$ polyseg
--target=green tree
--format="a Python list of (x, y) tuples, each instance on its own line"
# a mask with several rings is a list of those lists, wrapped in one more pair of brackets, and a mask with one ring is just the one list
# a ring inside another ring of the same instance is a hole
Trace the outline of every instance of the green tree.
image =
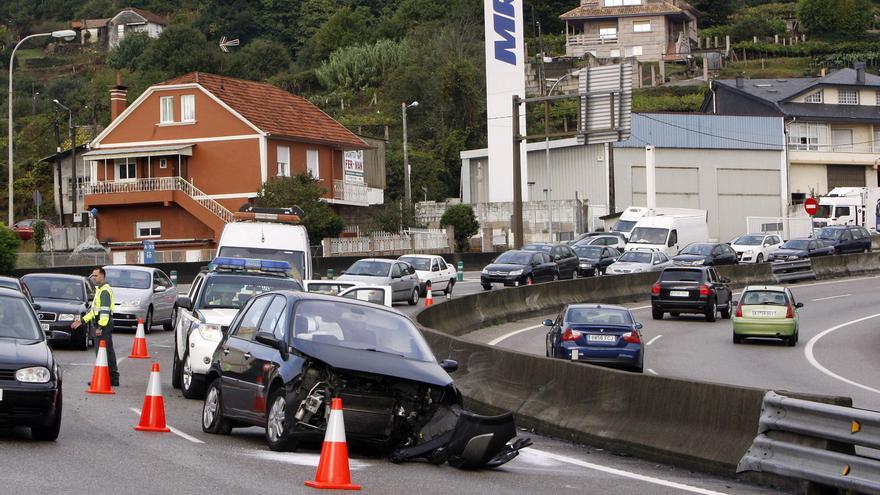
[(798, 17), (803, 26), (812, 34), (861, 34), (871, 27), (873, 19), (873, 3), (869, 0), (800, 0), (798, 6)]
[(220, 67), (220, 49), (208, 42), (204, 34), (192, 27), (185, 25), (171, 25), (163, 31), (159, 38), (154, 40), (144, 51), (140, 60), (136, 65), (138, 69), (147, 70), (155, 70), (162, 73), (169, 78), (195, 71), (210, 72), (217, 73)]
[(339, 9), (323, 23), (311, 38), (307, 41), (296, 60), (308, 67), (314, 67), (327, 58), (337, 49), (373, 40), (371, 26), (373, 19), (366, 8), (353, 9), (344, 7)]
[(700, 24), (707, 27), (726, 23), (731, 14), (736, 10), (740, 3), (739, 1), (729, 0), (697, 0), (691, 2), (691, 5), (697, 9), (700, 13)]
[(329, 205), (321, 199), (327, 191), (310, 173), (306, 172), (290, 177), (275, 177), (265, 183), (255, 202), (257, 206), (263, 207), (282, 208), (298, 205), (303, 210), (304, 214), (302, 221), (308, 232), (311, 243), (316, 244), (326, 237), (336, 237), (343, 231), (344, 224), (341, 218), (335, 214)]
[(458, 250), (465, 251), (469, 248), (469, 238), (478, 233), (480, 226), (475, 217), (472, 207), (470, 205), (460, 204), (449, 207), (441, 218), (440, 222), (441, 226), (452, 226), (454, 229), (454, 234)]
[(271, 77), (289, 70), (292, 64), (289, 52), (281, 43), (266, 39), (257, 39), (246, 44), (232, 55), (232, 60), (227, 71), (229, 75), (243, 79), (263, 81)]
[(356, 92), (369, 88), (380, 87), (389, 73), (398, 67), (407, 49), (404, 43), (391, 40), (380, 40), (374, 44), (368, 45), (356, 45), (342, 48), (332, 53), (328, 60), (324, 61), (316, 71), (316, 75), (323, 86), (331, 90), (340, 90)]
[(126, 35), (116, 48), (112, 49), (107, 55), (106, 60), (107, 65), (115, 69), (134, 69), (149, 46), (152, 40), (147, 33), (141, 32), (137, 32)]
[(33, 223), (33, 238), (35, 246), (35, 251), (39, 253), (43, 252), (43, 244), (45, 241), (47, 232), (45, 222), (41, 220)]
[(10, 276), (16, 265), (17, 253), (21, 241), (17, 234), (12, 230), (1, 224), (0, 225), (0, 275)]
[(296, 50), (301, 49), (316, 33), (325, 22), (332, 16), (336, 9), (336, 2), (333, 0), (301, 0), (296, 19), (296, 33), (294, 36), (294, 46)]

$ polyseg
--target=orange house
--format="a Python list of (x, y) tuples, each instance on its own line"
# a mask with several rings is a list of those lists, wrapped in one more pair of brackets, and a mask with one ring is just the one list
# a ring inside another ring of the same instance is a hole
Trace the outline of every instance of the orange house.
[(118, 83), (111, 91), (111, 124), (90, 143), (90, 151), (83, 155), (90, 169), (90, 182), (84, 186), (85, 209), (97, 208), (97, 240), (119, 248), (140, 246), (145, 239), (155, 240), (158, 247), (214, 246), (234, 211), (258, 193), (267, 179), (310, 171), (327, 189), (325, 200), (334, 205), (363, 206), (382, 202), (381, 195), (352, 177), (352, 167), (343, 167), (345, 153), (372, 147), (305, 99), (268, 84), (203, 73), (192, 73), (150, 87), (126, 109), (125, 88)]

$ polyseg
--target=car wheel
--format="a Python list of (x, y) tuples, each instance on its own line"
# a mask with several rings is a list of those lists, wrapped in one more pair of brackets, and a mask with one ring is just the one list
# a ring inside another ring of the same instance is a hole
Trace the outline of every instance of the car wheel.
[(554, 282), (559, 280), (559, 273), (557, 272), (553, 274), (553, 279), (552, 279)]
[(177, 317), (177, 313), (178, 309), (177, 306), (174, 306), (171, 313), (171, 320), (167, 323), (163, 324), (163, 331), (170, 331), (174, 330)]
[(662, 320), (664, 316), (664, 312), (658, 308), (652, 308), (652, 318), (655, 320)]
[(204, 391), (203, 383), (193, 372), (189, 361), (188, 350), (185, 354), (181, 363), (180, 372), (180, 386), (184, 397), (190, 399), (200, 399), (203, 397)]
[(705, 318), (707, 322), (715, 322), (718, 310), (717, 307), (717, 302), (714, 300), (712, 300), (708, 308), (706, 309)]
[(727, 305), (728, 306), (724, 309), (720, 310), (721, 316), (724, 319), (730, 319), (731, 317), (731, 302), (732, 302), (729, 298)]
[(482, 286), (483, 290), (487, 291), (492, 289), (492, 285), (490, 284), (482, 284)]
[(266, 441), (270, 449), (274, 451), (286, 451), (295, 449), (295, 443), (288, 437), (286, 425), (287, 421), (286, 416), (286, 395), (283, 387), (278, 387), (270, 393), (269, 406), (267, 410), (265, 435)]
[(450, 279), (444, 292), (446, 296), (452, 296), (455, 284), (455, 279)]
[(737, 335), (734, 332), (733, 337), (733, 344), (739, 344), (741, 343), (743, 338), (742, 337)]
[(630, 371), (636, 373), (643, 373), (643, 367), (641, 366), (635, 366), (631, 368)]
[(572, 280), (576, 280), (578, 277), (578, 270), (576, 269), (575, 268), (572, 272), (572, 277), (571, 275)]
[(418, 304), (419, 300), (419, 292), (418, 287), (414, 287), (411, 296), (409, 300), (407, 301), (409, 305), (414, 306)]
[(84, 325), (80, 327), (82, 332), (82, 338), (78, 346), (79, 350), (88, 350), (89, 346), (90, 333), (89, 329), (89, 325)]
[(785, 344), (790, 347), (794, 347), (797, 343), (797, 338), (795, 334), (784, 339)]
[(756, 263), (759, 264), (764, 262), (764, 258), (762, 253), (759, 253), (757, 257), (756, 258)]
[(59, 435), (60, 431), (62, 416), (62, 392), (59, 390), (57, 409), (51, 425), (44, 428), (37, 428), (35, 427), (31, 428), (31, 435), (34, 440), (41, 441), (55, 441)]
[(220, 378), (215, 378), (211, 383), (208, 389), (203, 408), (202, 421), (202, 430), (207, 433), (225, 435), (231, 433), (231, 422), (222, 416), (222, 396), (220, 386)]
[(152, 324), (153, 308), (150, 306), (147, 311), (144, 322), (144, 334), (151, 334)]
[(172, 361), (172, 387), (176, 389), (181, 389), (181, 363), (178, 352), (177, 340), (175, 336), (174, 343), (174, 351)]

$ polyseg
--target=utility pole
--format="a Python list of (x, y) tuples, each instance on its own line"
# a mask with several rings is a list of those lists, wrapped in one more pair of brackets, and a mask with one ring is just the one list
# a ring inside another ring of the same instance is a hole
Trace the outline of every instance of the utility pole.
[[(545, 170), (547, 179), (546, 200), (546, 205), (548, 217), (547, 228), (550, 242), (553, 242), (553, 221), (551, 197), (552, 191), (552, 184), (550, 168), (550, 141), (549, 136), (550, 132), (549, 121), (549, 101), (544, 101), (544, 107), (545, 157)], [(541, 53), (540, 73), (541, 96), (546, 96), (546, 78), (544, 57), (545, 53), (540, 22), (536, 22)]]
[(521, 172), (521, 159), (520, 146), (522, 139), (519, 122), (520, 116), (520, 107), (522, 100), (518, 95), (514, 95), (512, 99), (512, 115), (513, 153), (513, 215), (514, 249), (520, 249), (523, 245), (523, 214)]
[(69, 119), (69, 130), (71, 145), (71, 155), (72, 183), (70, 195), (71, 195), (72, 209), (71, 214), (75, 215), (78, 208), (78, 189), (77, 174), (76, 151), (76, 128), (73, 122), (72, 113)]
[(61, 159), (62, 147), (60, 133), (60, 123), (56, 112), (54, 123), (54, 133), (56, 144), (56, 165), (58, 185), (59, 222), (59, 226), (63, 226), (64, 213), (63, 196), (62, 170), (61, 165)]

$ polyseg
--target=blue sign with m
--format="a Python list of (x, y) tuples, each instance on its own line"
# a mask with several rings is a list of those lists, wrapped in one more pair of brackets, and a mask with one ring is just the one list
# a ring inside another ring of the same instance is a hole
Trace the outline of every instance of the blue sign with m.
[(516, 65), (516, 13), (513, 2), (517, 0), (493, 0), (494, 10), (494, 32), (503, 38), (494, 42), (495, 52), (495, 59), (512, 65)]

